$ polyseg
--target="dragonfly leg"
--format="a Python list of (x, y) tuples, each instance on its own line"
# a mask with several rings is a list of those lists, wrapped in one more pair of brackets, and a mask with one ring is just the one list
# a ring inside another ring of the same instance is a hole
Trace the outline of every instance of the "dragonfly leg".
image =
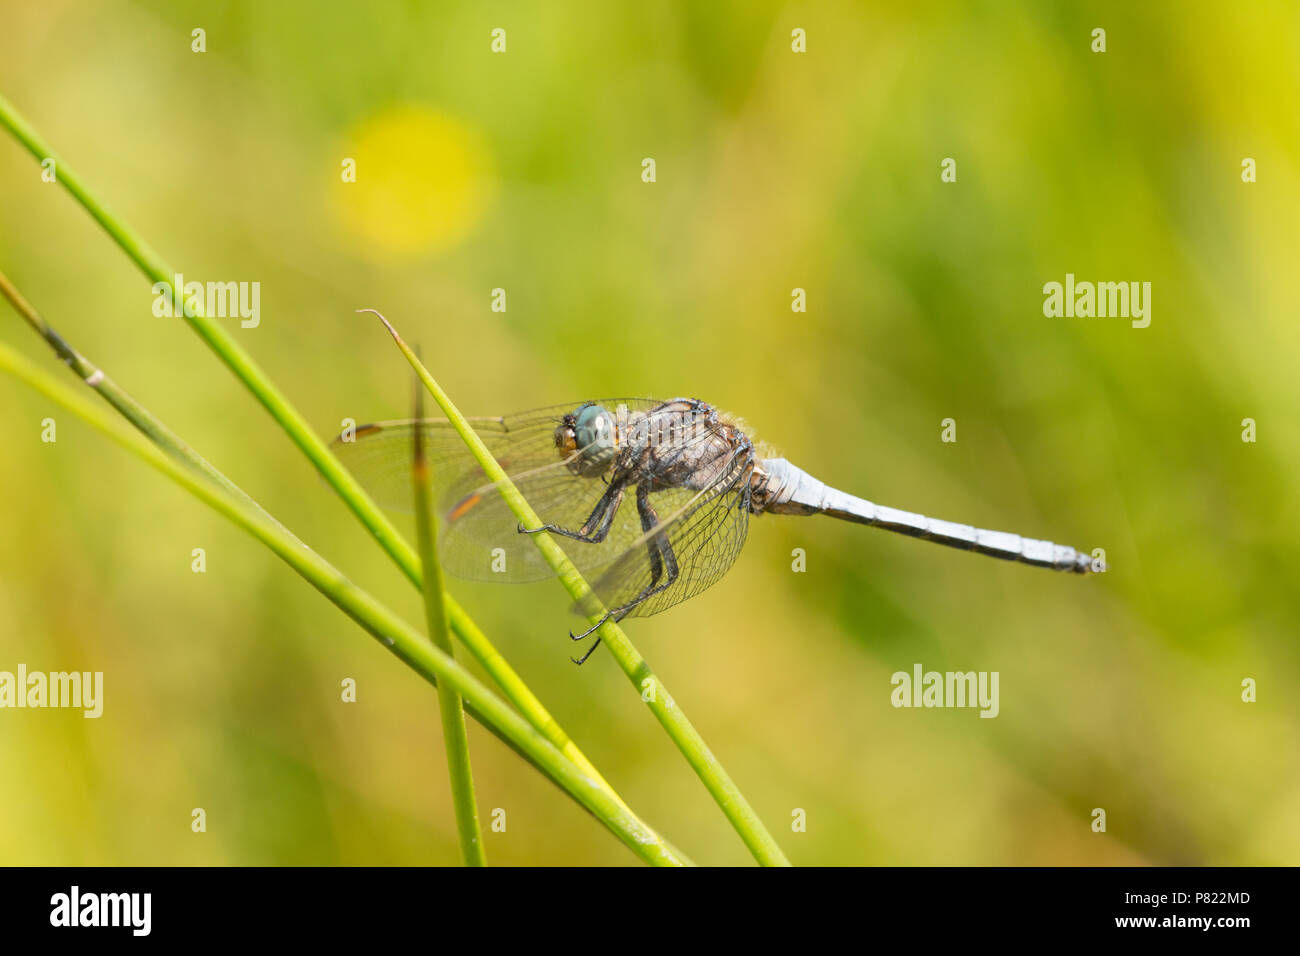
[[(679, 577), (679, 567), (674, 551), (664, 535), (660, 533), (648, 538), (646, 544), (651, 564), (651, 579), (648, 585), (633, 599), (611, 612), (616, 620), (620, 620), (638, 605), (671, 586)], [(644, 485), (637, 485), (637, 505), (644, 532), (648, 533), (658, 526), (659, 520), (657, 512), (649, 500), (649, 494)]]
[[(571, 639), (577, 641), (589, 636), (608, 620), (620, 621), (638, 605), (671, 586), (678, 578), (680, 571), (675, 555), (665, 536), (661, 533), (648, 538), (646, 544), (651, 566), (651, 579), (649, 584), (633, 599), (602, 616), (594, 625), (577, 635), (570, 632)], [(649, 499), (649, 493), (645, 485), (637, 485), (637, 505), (643, 531), (649, 533), (659, 525), (658, 514)], [(600, 643), (602, 639), (598, 638), (581, 658), (571, 658), (575, 664), (582, 665)]]
[(619, 482), (612, 482), (595, 507), (583, 526), (576, 531), (552, 524), (545, 524), (540, 527), (529, 529), (520, 524), (517, 529), (519, 533), (532, 534), (544, 531), (556, 534), (586, 543), (601, 543), (608, 535), (623, 497), (623, 484)]
[(607, 611), (596, 623), (580, 633), (576, 634), (570, 631), (569, 635), (571, 640), (576, 642), (585, 639), (605, 623), (612, 615)]

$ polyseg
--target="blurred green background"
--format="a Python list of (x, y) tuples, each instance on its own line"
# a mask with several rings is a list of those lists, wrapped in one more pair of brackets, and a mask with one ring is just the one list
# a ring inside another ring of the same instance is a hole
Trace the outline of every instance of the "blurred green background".
[[(1300, 862), (1300, 604), (1297, 506), (1300, 198), (1300, 23), (1294, 3), (916, 3), (566, 3), (58, 2), (6, 5), (0, 35), (0, 89), (102, 197), (189, 278), (261, 282), (261, 327), (233, 331), (318, 429), (408, 414), (409, 371), (382, 331), (353, 310), (379, 307), (403, 329), (463, 411), (486, 415), (603, 395), (698, 396), (743, 416), (755, 434), (825, 481), (880, 503), (1108, 552), (1111, 573), (1088, 580), (992, 561), (825, 519), (757, 518), (742, 558), (718, 587), (628, 630), (796, 864), (1272, 864)], [(0, 711), (0, 862), (28, 864), (438, 864), (458, 861), (436, 705), (430, 690), (266, 551), (165, 480), (8, 378), (0, 382), (8, 438), (0, 452), (0, 670), (104, 670), (105, 716), (53, 710)], [(150, 283), (15, 142), (0, 139), (0, 266), (63, 334), (310, 543), (409, 619), (422, 620), (416, 596), (267, 416), (180, 320), (153, 317)], [(571, 665), (566, 594), (554, 583), (512, 587), (451, 582), (452, 589), (626, 800), (699, 863), (746, 864), (748, 853), (607, 654)], [(506, 810), (507, 832), (486, 834), (490, 863), (628, 864), (634, 857), (554, 787), (471, 723), (480, 811)], [(891, 708), (891, 673), (923, 667), (1001, 672), (1001, 714)], [(1042, 316), (1042, 285), (1077, 278), (1153, 283), (1152, 323)], [(54, 369), (58, 363), (5, 305), (0, 337)], [(57, 444), (38, 440), (45, 416), (58, 419)], [(344, 157), (358, 159), (358, 183), (340, 182)], [(339, 701), (344, 677), (358, 680), (358, 703)], [(207, 810), (207, 833), (190, 832), (191, 808)], [(957, 159), (958, 182), (940, 182), (942, 158)], [(1242, 158), (1258, 161), (1258, 183), (1241, 182)], [(793, 288), (807, 289), (808, 313), (791, 313)], [(207, 573), (191, 573), (192, 548), (207, 549)], [(1108, 811), (1106, 834), (1090, 831), (1092, 808)], [(1107, 53), (1090, 52), (1093, 28), (1107, 29)], [(507, 53), (490, 52), (494, 27), (507, 30)], [(807, 572), (791, 573), (792, 549), (807, 549)], [(1258, 702), (1241, 702), (1242, 679), (1258, 681)], [(807, 30), (807, 53), (791, 52), (792, 29)], [(657, 182), (641, 182), (642, 158), (657, 160)], [(807, 833), (790, 832), (793, 809), (807, 811)], [(957, 420), (957, 443), (939, 441), (946, 417)], [(1258, 421), (1258, 442), (1240, 440), (1245, 417)], [(507, 290), (507, 312), (491, 311), (492, 289)], [(193, 28), (205, 29), (207, 53), (191, 52)]]

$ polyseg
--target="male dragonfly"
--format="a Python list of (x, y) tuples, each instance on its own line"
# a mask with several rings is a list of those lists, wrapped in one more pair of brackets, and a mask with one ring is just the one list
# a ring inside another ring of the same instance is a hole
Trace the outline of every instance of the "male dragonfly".
[[(554, 574), (528, 537), (542, 529), (560, 537), (563, 548), (582, 573), (595, 572), (592, 589), (598, 602), (574, 610), (619, 620), (658, 613), (707, 589), (726, 573), (744, 544), (750, 514), (823, 514), (1007, 560), (1081, 574), (1105, 569), (1088, 554), (1054, 543), (932, 518), (874, 504), (828, 486), (782, 458), (763, 457), (743, 431), (710, 405), (695, 399), (618, 399), (571, 404), (470, 422), (544, 524), (539, 528), (522, 528), (447, 421), (430, 419), (383, 422), (361, 426), (335, 439), (334, 448), (344, 463), (382, 505), (410, 511), (412, 434), (421, 427), (434, 476), (434, 492), (445, 521), (439, 533), (439, 556), (447, 570), (457, 576), (483, 580), (530, 581)], [(578, 641), (594, 632), (599, 624), (571, 637)], [(599, 643), (598, 639), (576, 663), (583, 663)]]

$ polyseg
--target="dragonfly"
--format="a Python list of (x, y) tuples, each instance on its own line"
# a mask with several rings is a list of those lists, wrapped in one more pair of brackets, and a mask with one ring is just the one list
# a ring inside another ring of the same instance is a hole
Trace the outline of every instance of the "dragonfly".
[[(501, 417), (469, 419), (472, 426), (542, 522), (539, 527), (523, 527), (448, 421), (440, 419), (385, 421), (356, 427), (333, 440), (340, 459), (380, 504), (398, 510), (412, 510), (411, 470), (413, 438), (419, 428), (433, 474), (435, 500), (443, 518), (438, 539), (439, 559), (448, 572), (461, 578), (521, 582), (551, 577), (555, 573), (529, 538), (542, 530), (554, 535), (579, 571), (592, 580), (590, 595), (575, 604), (574, 611), (597, 623), (570, 638), (577, 641), (591, 636), (605, 621), (657, 614), (708, 589), (731, 568), (746, 539), (750, 515), (825, 515), (1001, 559), (1082, 575), (1105, 569), (1099, 559), (1071, 547), (939, 519), (876, 504), (831, 487), (781, 457), (771, 457), (746, 434), (738, 420), (695, 398), (660, 400), (627, 398), (570, 403)], [(600, 643), (598, 638), (575, 663), (583, 664)]]

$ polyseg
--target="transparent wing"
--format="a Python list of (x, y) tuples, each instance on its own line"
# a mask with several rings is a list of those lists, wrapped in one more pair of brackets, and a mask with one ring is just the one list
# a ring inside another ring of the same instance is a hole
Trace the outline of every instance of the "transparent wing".
[[(411, 469), (413, 432), (417, 426), (421, 428), (433, 475), (435, 499), (441, 505), (452, 485), (477, 477), (476, 486), (487, 480), (457, 432), (443, 418), (378, 422), (357, 427), (351, 437), (346, 432), (333, 440), (332, 450), (379, 504), (394, 511), (411, 512), (413, 505)], [(560, 460), (554, 444), (554, 428), (576, 405), (565, 405), (502, 417), (468, 419), (472, 426), (507, 472), (528, 470)]]
[[(413, 497), (411, 482), (412, 438), (416, 426), (422, 429), (433, 476), (435, 500), (444, 519), (439, 531), (439, 555), (447, 571), (463, 578), (512, 582), (538, 580), (554, 575), (530, 537), (518, 532), (518, 521), (450, 424), (442, 419), (381, 422), (358, 427), (351, 441), (341, 434), (331, 446), (345, 465), (381, 505), (394, 510), (411, 511)], [(555, 445), (554, 428), (583, 403), (575, 402), (497, 418), (469, 419), (472, 426), (544, 523), (576, 530), (583, 525), (609, 488), (604, 480), (575, 475)], [(588, 571), (610, 562), (642, 533), (635, 510), (626, 499), (619, 504), (604, 542), (595, 544), (560, 538), (560, 544), (579, 568)], [(597, 402), (611, 408), (623, 405), (634, 411), (645, 411), (661, 403), (651, 399), (610, 399)]]
[[(750, 499), (750, 478), (753, 467), (753, 456), (739, 451), (714, 483), (705, 490), (693, 493), (680, 490), (651, 493), (648, 499), (660, 515), (660, 524), (637, 538), (592, 584), (593, 592), (616, 618), (653, 615), (704, 591), (718, 581), (730, 568), (743, 546), (747, 533)], [(573, 610), (589, 617), (596, 609), (592, 603), (579, 603)]]

